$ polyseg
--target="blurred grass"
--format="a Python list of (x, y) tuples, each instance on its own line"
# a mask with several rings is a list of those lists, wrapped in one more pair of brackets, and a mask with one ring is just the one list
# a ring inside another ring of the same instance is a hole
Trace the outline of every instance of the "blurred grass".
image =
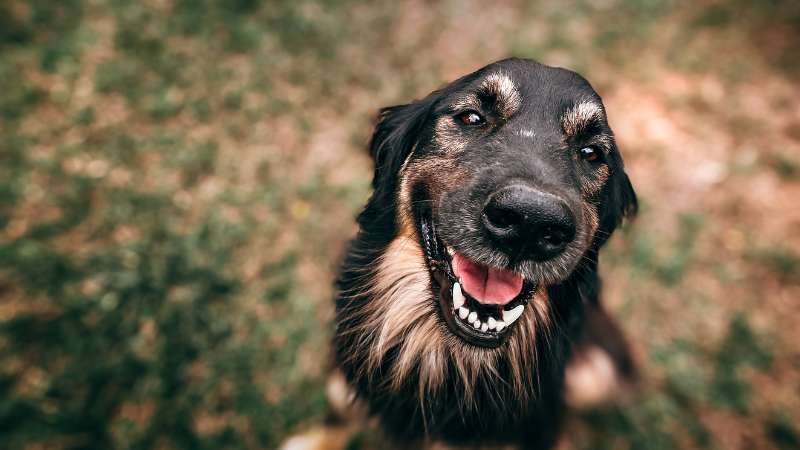
[[(145, 1), (11, 1), (0, 4), (0, 441), (4, 448), (273, 448), (288, 434), (322, 419), (334, 271), (357, 210), (368, 196), (370, 169), (363, 149), (376, 108), (423, 95), (442, 82), (511, 53), (581, 70), (604, 92), (617, 93), (625, 83), (647, 85), (665, 74), (719, 80), (733, 99), (668, 97), (681, 114), (703, 117), (724, 135), (711, 143), (745, 147), (759, 141), (777, 118), (744, 109), (737, 118), (728, 116), (738, 88), (767, 79), (797, 80), (800, 12), (795, 2), (682, 2), (651, 0), (499, 3), (495, 12), (469, 2), (417, 3), (312, 1)], [(796, 304), (760, 302), (796, 293), (800, 257), (792, 234), (762, 236), (744, 222), (739, 194), (722, 189), (703, 205), (672, 207), (671, 193), (658, 191), (660, 147), (623, 130), (619, 136), (636, 145), (626, 151), (645, 205), (639, 224), (614, 241), (606, 254), (610, 302), (637, 343), (648, 381), (632, 403), (576, 417), (564, 448), (798, 448), (798, 392), (796, 332), (776, 325), (795, 319), (775, 307), (796, 312)], [(793, 146), (776, 151), (759, 148), (754, 170), (729, 175), (729, 184), (759, 183), (764, 173), (775, 175), (780, 189), (796, 189), (797, 135), (786, 132)], [(773, 217), (780, 231), (797, 226)], [(480, 24), (470, 20), (477, 10), (486, 17)], [(786, 101), (774, 101), (776, 111), (786, 111)], [(610, 112), (625, 110), (623, 99)]]

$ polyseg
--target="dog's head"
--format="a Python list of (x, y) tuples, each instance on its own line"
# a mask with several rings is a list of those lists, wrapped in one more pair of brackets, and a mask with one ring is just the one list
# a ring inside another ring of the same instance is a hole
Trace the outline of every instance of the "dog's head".
[(636, 209), (636, 200), (610, 129), (601, 99), (586, 80), (574, 72), (525, 60), (511, 59), (494, 63), (457, 80), (414, 103), (386, 108), (381, 113), (370, 146), (375, 163), (374, 192), (359, 220), (361, 247), (352, 251), (356, 256), (369, 254), (367, 250), (381, 245), (376, 261), (359, 260), (369, 274), (358, 279), (369, 279), (369, 301), (351, 309), (356, 327), (345, 331), (364, 334), (352, 342), (365, 346), (368, 370), (392, 372), (390, 383), (401, 385), (411, 373), (417, 373), (422, 390), (441, 384), (451, 366), (457, 370), (466, 386), (483, 376), (491, 378), (500, 365), (512, 371), (507, 382), (528, 393), (537, 325), (548, 322), (547, 288), (566, 281), (578, 268), (596, 263), (596, 252), (626, 215)]
[(545, 66), (529, 60), (503, 60), (460, 79), (414, 103), (383, 109), (370, 147), (376, 164), (374, 205), (384, 209), (393, 204), (397, 234), (412, 237), (422, 249), (430, 275), (431, 287), (439, 301), (440, 313), (451, 332), (473, 345), (492, 347), (501, 344), (537, 289), (564, 281), (580, 263), (602, 245), (626, 214), (635, 210), (636, 201), (599, 96), (582, 76), (567, 70)]

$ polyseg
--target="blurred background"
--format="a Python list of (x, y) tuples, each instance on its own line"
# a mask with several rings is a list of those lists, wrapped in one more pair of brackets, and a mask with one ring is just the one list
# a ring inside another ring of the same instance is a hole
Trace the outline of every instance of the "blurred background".
[[(624, 405), (571, 416), (560, 449), (800, 449), (800, 1), (577, 0), (564, 2), (390, 1), (116, 0), (0, 1), (0, 447), (11, 449), (271, 449), (289, 435), (321, 421), (326, 408), (323, 391), (332, 313), (332, 282), (347, 239), (355, 232), (353, 218), (368, 197), (371, 165), (365, 149), (377, 109), (421, 97), (446, 82), (504, 56), (524, 56), (582, 72), (602, 95), (643, 208), (637, 221), (615, 236), (604, 252), (605, 301), (630, 336), (644, 375), (643, 387)], [(352, 449), (380, 448), (366, 431), (351, 444)]]

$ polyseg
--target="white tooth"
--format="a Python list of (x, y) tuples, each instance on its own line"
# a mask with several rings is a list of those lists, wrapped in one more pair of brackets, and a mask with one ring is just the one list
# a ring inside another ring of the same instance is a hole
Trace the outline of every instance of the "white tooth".
[(473, 311), (469, 313), (467, 320), (470, 323), (475, 322), (477, 319), (477, 313)]
[(514, 308), (510, 310), (502, 312), (503, 320), (507, 325), (510, 325), (520, 317), (524, 309), (524, 305), (519, 305)]
[(452, 294), (454, 308), (457, 309), (461, 308), (465, 304), (465, 299), (463, 294), (459, 283), (455, 282), (453, 285)]
[(496, 327), (497, 323), (497, 322), (493, 317), (489, 317), (488, 321), (487, 321), (489, 330), (490, 329), (494, 329)]
[(455, 252), (451, 247), (447, 246), (446, 249), (447, 253), (452, 256)]
[(504, 329), (506, 325), (505, 322), (501, 321), (498, 321), (496, 324), (496, 331), (499, 332), (503, 329)]
[(469, 314), (469, 310), (463, 306), (458, 308), (458, 314), (461, 319), (466, 319)]
[(479, 329), (481, 326), (481, 322), (477, 320), (473, 322), (473, 326), (475, 329)]
[(480, 328), (480, 329), (482, 332), (486, 332), (487, 331), (489, 327), (487, 323), (483, 323)]

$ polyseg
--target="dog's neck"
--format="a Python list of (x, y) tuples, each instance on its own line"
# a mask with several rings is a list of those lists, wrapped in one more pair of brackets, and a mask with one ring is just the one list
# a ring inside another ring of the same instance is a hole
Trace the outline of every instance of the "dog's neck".
[[(564, 367), (570, 352), (570, 342), (580, 330), (583, 320), (582, 305), (596, 294), (596, 258), (590, 258), (567, 280), (540, 293), (548, 307), (538, 312), (545, 316), (527, 315), (508, 343), (497, 349), (478, 348), (462, 342), (438, 322), (431, 293), (426, 290), (430, 280), (418, 247), (413, 239), (390, 239), (383, 245), (377, 245), (374, 234), (369, 240), (363, 233), (352, 243), (339, 283), (341, 293), (337, 301), (337, 326), (334, 344), (338, 365), (355, 391), (391, 435), (407, 441), (427, 435), (453, 443), (472, 442), (481, 438), (498, 441), (526, 434), (533, 424), (540, 430), (557, 428), (561, 410)], [(401, 323), (392, 325), (392, 317)], [(549, 432), (540, 437), (548, 440)], [(538, 326), (546, 321), (549, 327)]]

